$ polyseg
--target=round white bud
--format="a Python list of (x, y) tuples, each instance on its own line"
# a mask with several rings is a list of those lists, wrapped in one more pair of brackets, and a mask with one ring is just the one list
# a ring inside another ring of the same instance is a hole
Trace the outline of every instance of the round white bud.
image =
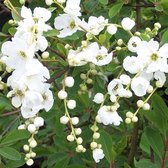
[(27, 159), (28, 159), (32, 156), (28, 153), (25, 155)]
[(148, 93), (152, 93), (153, 89), (153, 86), (149, 85), (148, 89), (147, 90)]
[(25, 124), (21, 124), (23, 125), (18, 126), (18, 130), (25, 130), (26, 129), (26, 125)]
[(91, 146), (92, 149), (98, 148), (97, 147), (98, 144), (95, 142), (91, 142), (90, 146)]
[(120, 77), (120, 79), (122, 83), (122, 84), (126, 85), (130, 84), (131, 80), (131, 79), (128, 75), (122, 74)]
[(8, 24), (13, 25), (15, 23), (13, 19), (10, 19), (8, 22)]
[(74, 100), (69, 100), (67, 103), (67, 107), (70, 109), (74, 109), (76, 106), (76, 101)]
[(29, 145), (24, 145), (23, 147), (24, 151), (29, 151), (30, 147), (29, 149)]
[(117, 27), (116, 26), (112, 24), (113, 25), (108, 26), (107, 28), (107, 32), (112, 35), (116, 34), (117, 30)]
[(66, 91), (62, 90), (61, 89), (58, 93), (58, 98), (61, 99), (66, 99), (68, 94), (67, 93)]
[(44, 119), (41, 117), (36, 117), (34, 120), (34, 124), (36, 127), (40, 127), (44, 125)]
[(138, 117), (137, 116), (133, 116), (132, 118), (132, 122), (137, 122), (138, 121)]
[(82, 152), (84, 152), (82, 153), (86, 152), (86, 148), (83, 148)]
[(66, 116), (62, 116), (60, 119), (60, 123), (63, 124), (67, 124), (69, 122), (69, 118)]
[(130, 90), (127, 90), (126, 95), (127, 99), (128, 98), (132, 97), (133, 94), (132, 93)]
[(26, 163), (28, 166), (32, 166), (34, 163), (33, 159), (28, 159), (26, 162)]
[(50, 6), (51, 4), (52, 6), (53, 1), (54, 0), (45, 0), (46, 5)]
[(125, 121), (126, 124), (130, 124), (131, 123), (131, 119), (130, 118), (126, 118)]
[(82, 152), (84, 148), (83, 149), (83, 145), (78, 145), (77, 147), (77, 151)]
[(111, 105), (111, 111), (115, 112), (115, 110), (116, 112), (118, 108), (116, 107), (118, 106), (113, 105), (112, 107)]
[(154, 26), (155, 27), (159, 29), (161, 28), (161, 24), (159, 23), (155, 23)]
[(93, 138), (95, 139), (99, 139), (100, 137), (100, 133), (96, 132), (93, 134)]
[(99, 128), (95, 125), (94, 124), (91, 128), (91, 130), (95, 132), (99, 130)]
[(118, 39), (117, 42), (117, 43), (120, 47), (123, 43), (123, 40), (122, 39)]
[(97, 115), (95, 119), (97, 123), (101, 123), (101, 120), (99, 115)]
[(73, 77), (69, 76), (67, 78), (66, 76), (64, 83), (65, 81), (65, 86), (68, 87), (73, 87), (74, 86), (74, 82), (75, 82)]
[(147, 32), (151, 32), (151, 30), (148, 26), (145, 30)]
[(81, 72), (80, 77), (81, 79), (85, 80), (87, 78), (86, 74), (82, 73)]
[(36, 157), (36, 153), (35, 152), (31, 152), (30, 154), (32, 158)]
[(113, 103), (117, 101), (117, 97), (116, 96), (112, 94), (111, 96), (110, 94), (110, 99), (112, 103), (113, 101)]
[(104, 95), (101, 93), (97, 93), (94, 97), (93, 101), (98, 104), (101, 104), (104, 100)]
[(49, 52), (45, 51), (47, 52), (43, 52), (42, 55), (43, 60), (44, 59), (47, 59), (49, 56)]
[(138, 100), (137, 102), (137, 106), (140, 108), (144, 106), (144, 102), (142, 100)]
[(131, 118), (135, 115), (131, 112), (127, 112), (126, 115), (126, 117)]
[(19, 2), (21, 5), (25, 4), (25, 0), (19, 0)]
[(116, 48), (117, 51), (120, 51), (122, 48), (118, 46)]
[(124, 30), (131, 30), (135, 25), (135, 21), (134, 21), (128, 17), (124, 18), (121, 22), (121, 24)]
[(78, 117), (75, 117), (71, 118), (71, 121), (73, 125), (77, 125), (79, 122), (79, 118)]
[(76, 141), (77, 141), (77, 144), (82, 144), (83, 140), (81, 137), (78, 137)]
[(75, 134), (78, 135), (80, 135), (82, 132), (81, 128), (76, 128), (75, 130)]
[(150, 105), (147, 103), (145, 103), (143, 107), (144, 110), (149, 110), (150, 109)]
[(135, 32), (136, 37), (137, 36), (141, 36), (141, 33), (139, 32)]
[(29, 124), (27, 129), (29, 129), (27, 130), (31, 133), (34, 133), (36, 130), (36, 126), (33, 124)]
[(158, 88), (162, 88), (163, 86), (163, 85), (160, 81), (156, 81), (156, 85)]
[(36, 140), (32, 139), (34, 140), (31, 140), (29, 144), (31, 148), (35, 148), (37, 145), (37, 144)]
[(71, 142), (73, 142), (75, 140), (74, 136), (70, 134), (70, 135), (67, 136), (67, 140)]

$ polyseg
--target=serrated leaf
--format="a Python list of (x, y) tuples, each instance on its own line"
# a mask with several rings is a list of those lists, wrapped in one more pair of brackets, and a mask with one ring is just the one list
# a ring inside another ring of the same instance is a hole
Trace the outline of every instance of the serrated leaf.
[(21, 159), (21, 155), (18, 151), (13, 148), (9, 147), (2, 147), (4, 148), (0, 148), (0, 155), (8, 159), (13, 160), (20, 160)]
[(159, 132), (152, 129), (148, 127), (145, 129), (145, 134), (148, 140), (148, 142), (154, 151), (158, 156), (160, 158), (162, 158), (162, 156), (164, 148), (163, 140)]
[(117, 15), (121, 9), (124, 3), (122, 2), (118, 3), (117, 3), (112, 6), (109, 11), (109, 17), (111, 18)]
[(15, 131), (11, 132), (4, 137), (0, 143), (0, 147), (1, 146), (12, 144), (20, 140), (26, 139), (29, 138), (30, 134), (27, 130), (13, 130)]
[(161, 40), (162, 45), (163, 44), (168, 42), (168, 30), (166, 30), (163, 34)]

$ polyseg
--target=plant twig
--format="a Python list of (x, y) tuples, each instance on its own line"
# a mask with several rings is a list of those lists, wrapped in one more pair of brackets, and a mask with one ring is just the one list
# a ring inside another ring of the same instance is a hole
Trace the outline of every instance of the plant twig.
[(0, 117), (4, 117), (16, 114), (20, 112), (20, 110), (15, 110), (17, 111), (13, 111), (5, 113), (1, 115), (0, 116)]
[(166, 159), (166, 155), (168, 146), (168, 139), (167, 139), (164, 144), (164, 151), (161, 164), (161, 168), (166, 168), (165, 165), (166, 167), (165, 163)]

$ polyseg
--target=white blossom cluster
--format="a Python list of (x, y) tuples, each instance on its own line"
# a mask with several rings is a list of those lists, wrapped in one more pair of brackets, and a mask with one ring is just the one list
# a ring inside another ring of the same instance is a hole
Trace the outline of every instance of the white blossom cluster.
[(51, 84), (46, 83), (50, 76), (49, 71), (36, 57), (36, 51), (45, 51), (48, 45), (47, 39), (43, 36), (43, 32), (50, 30), (52, 28), (46, 24), (46, 20), (47, 22), (51, 16), (51, 12), (46, 9), (38, 7), (34, 9), (33, 13), (27, 7), (23, 6), (21, 10), (21, 14), (22, 20), (18, 22), (17, 30), (14, 36), (11, 40), (3, 43), (1, 50), (3, 55), (2, 59), (6, 65), (8, 69), (11, 69), (12, 73), (8, 79), (7, 84), (12, 90), (8, 93), (7, 97), (11, 97), (13, 106), (21, 109), (21, 113), (24, 118), (30, 118), (35, 117), (38, 112), (42, 109), (49, 111), (53, 104), (53, 97), (52, 93), (49, 89)]

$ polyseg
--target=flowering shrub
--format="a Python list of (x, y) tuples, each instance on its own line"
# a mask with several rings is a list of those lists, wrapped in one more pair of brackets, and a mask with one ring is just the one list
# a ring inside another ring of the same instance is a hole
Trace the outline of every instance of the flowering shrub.
[[(150, 167), (155, 168), (168, 166), (166, 158), (168, 143), (167, 131), (168, 111), (166, 97), (168, 93), (167, 89), (168, 57), (168, 35), (166, 19), (168, 6), (165, 0), (144, 2), (116, 1), (100, 0), (96, 1), (78, 0), (52, 0), (25, 2), (25, 0), (16, 1), (4, 0), (3, 9), (11, 12), (13, 18), (4, 25), (0, 34), (1, 39), (1, 55), (0, 59), (1, 75), (0, 83), (1, 95), (0, 101), (1, 123), (1, 133), (0, 145), (1, 167), (20, 167), (24, 165), (30, 166), (34, 165), (46, 168), (63, 168), (104, 167), (117, 168), (121, 167), (128, 168), (133, 167), (140, 168)], [(148, 9), (141, 9), (145, 7), (152, 8), (153, 12), (162, 16), (154, 18)]]

